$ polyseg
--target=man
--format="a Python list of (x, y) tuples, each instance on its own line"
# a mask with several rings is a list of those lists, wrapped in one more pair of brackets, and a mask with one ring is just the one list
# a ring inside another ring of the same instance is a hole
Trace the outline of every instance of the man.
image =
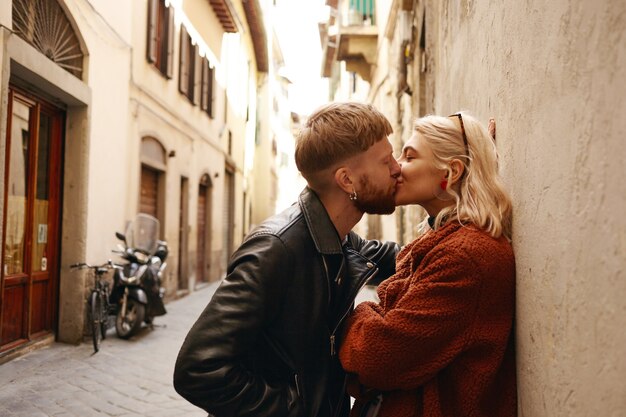
[(380, 214), (393, 213), (395, 188), (400, 169), (392, 154), (392, 147), (387, 138), (392, 131), (389, 121), (372, 106), (358, 103), (334, 103), (322, 107), (311, 115), (298, 135), (295, 156), (298, 168), (308, 183), (298, 202), (283, 212), (268, 219), (249, 234), (231, 259), (225, 279), (189, 333), (178, 356), (174, 376), (175, 389), (186, 399), (217, 417), (283, 417), (331, 417), (348, 415), (349, 399), (345, 393), (345, 375), (337, 359), (337, 349), (343, 321), (351, 310), (356, 294), (368, 279), (394, 274), (397, 244), (363, 240), (351, 230), (366, 212)]

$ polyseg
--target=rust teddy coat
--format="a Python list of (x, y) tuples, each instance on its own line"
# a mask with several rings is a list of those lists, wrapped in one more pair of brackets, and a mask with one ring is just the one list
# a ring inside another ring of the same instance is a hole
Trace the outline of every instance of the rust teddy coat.
[[(403, 248), (397, 256), (397, 274), (380, 284), (378, 291), (380, 304), (368, 302), (359, 304), (348, 322), (340, 353), (340, 360), (346, 371), (357, 375), (361, 387), (356, 391), (364, 393), (365, 387), (383, 392), (383, 400), (378, 417), (466, 417), (507, 417), (516, 415), (516, 382), (514, 348), (512, 333), (515, 277), (514, 257), (511, 245), (504, 237), (496, 239), (473, 226), (461, 226), (456, 222), (451, 222), (436, 231), (432, 230)], [(363, 400), (351, 389), (351, 395), (358, 397), (350, 416), (358, 416)]]

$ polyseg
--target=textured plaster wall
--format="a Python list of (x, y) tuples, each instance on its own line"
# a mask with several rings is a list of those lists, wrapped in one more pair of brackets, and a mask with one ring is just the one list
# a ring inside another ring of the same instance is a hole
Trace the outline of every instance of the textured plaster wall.
[(459, 109), (467, 109), (484, 121), (495, 115), (502, 172), (514, 201), (514, 246), (517, 263), (517, 351), (520, 416), (626, 416), (626, 269), (626, 183), (623, 178), (626, 158), (626, 35), (626, 4), (623, 0), (519, 1), (492, 2), (467, 0), (442, 2), (426, 1), (428, 47), (434, 76), (434, 111), (446, 114)]
[[(130, 152), (127, 135), (130, 111), (128, 98), (129, 94), (130, 64), (131, 46), (128, 39), (121, 38), (119, 32), (113, 32), (108, 25), (98, 23), (99, 16), (79, 9), (74, 11), (89, 52), (89, 71), (87, 77), (92, 93), (92, 100), (89, 111), (90, 120), (88, 177), (89, 179), (88, 204), (87, 243), (86, 261), (90, 263), (101, 263), (112, 257), (111, 251), (119, 241), (115, 237), (115, 231), (120, 231), (126, 219), (124, 200), (128, 192), (129, 181), (128, 174), (123, 168), (127, 164)], [(119, 14), (131, 14), (131, 7), (125, 3)]]

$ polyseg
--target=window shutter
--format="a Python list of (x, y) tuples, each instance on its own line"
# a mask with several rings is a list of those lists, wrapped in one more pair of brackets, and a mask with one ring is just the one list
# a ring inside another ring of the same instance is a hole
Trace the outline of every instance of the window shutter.
[(208, 72), (208, 90), (207, 99), (208, 97), (207, 106), (207, 111), (210, 117), (214, 119), (214, 112), (215, 78), (215, 67), (209, 67)]
[(209, 94), (209, 62), (206, 58), (202, 60), (201, 87), (201, 108), (204, 112), (208, 110)]
[(201, 58), (199, 54), (199, 47), (198, 44), (194, 45), (193, 65), (194, 63), (193, 80), (193, 89), (192, 98), (194, 106), (200, 104), (200, 94), (201, 72)]
[(189, 55), (188, 47), (189, 49), (188, 35), (185, 27), (181, 24), (180, 50), (179, 71), (179, 91), (186, 95), (188, 92), (189, 82), (188, 84), (189, 76), (189, 65), (188, 61)]
[(158, 10), (158, 0), (148, 0), (148, 11), (147, 34), (147, 58), (148, 62), (152, 63), (156, 62), (157, 56), (158, 41), (157, 36), (158, 36), (157, 32)]
[(168, 23), (167, 30), (167, 51), (166, 72), (165, 76), (169, 79), (173, 78), (173, 68), (174, 46), (174, 35), (175, 31), (174, 14), (174, 9), (171, 5), (167, 10), (167, 19)]

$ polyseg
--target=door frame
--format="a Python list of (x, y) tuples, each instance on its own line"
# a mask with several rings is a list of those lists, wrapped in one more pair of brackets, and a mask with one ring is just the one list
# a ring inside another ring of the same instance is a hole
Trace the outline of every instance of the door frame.
[[(37, 95), (11, 83), (8, 89), (6, 136), (6, 146), (4, 166), (5, 183), (2, 191), (4, 198), (2, 208), (3, 212), (2, 237), (0, 241), (0, 260), (4, 260), (7, 222), (8, 194), (11, 147), (11, 136), (13, 104), (15, 97), (30, 106), (29, 112), (34, 112), (34, 119), (29, 121), (29, 129), (32, 133), (30, 141), (35, 136), (34, 148), (29, 147), (28, 163), (30, 168), (29, 175), (28, 194), (25, 223), (25, 238), (27, 242), (24, 252), (25, 270), (17, 279), (19, 285), (26, 282), (26, 294), (24, 302), (23, 325), (20, 338), (0, 346), (0, 357), (18, 347), (38, 340), (48, 335), (58, 333), (58, 319), (61, 237), (63, 193), (63, 174), (65, 138), (65, 111)], [(32, 243), (35, 198), (37, 183), (37, 161), (40, 141), (39, 128), (42, 113), (49, 115), (52, 123), (49, 150), (48, 182), (49, 194), (48, 219), (50, 226), (47, 232), (48, 242), (54, 242), (46, 253), (47, 263), (46, 274), (32, 272)], [(32, 332), (32, 307), (33, 287), (36, 282), (40, 282), (43, 275), (47, 275), (49, 284), (45, 310), (45, 324), (43, 330)], [(6, 287), (4, 268), (0, 268), (0, 333), (4, 317), (4, 291)], [(35, 169), (34, 176), (31, 168)]]

